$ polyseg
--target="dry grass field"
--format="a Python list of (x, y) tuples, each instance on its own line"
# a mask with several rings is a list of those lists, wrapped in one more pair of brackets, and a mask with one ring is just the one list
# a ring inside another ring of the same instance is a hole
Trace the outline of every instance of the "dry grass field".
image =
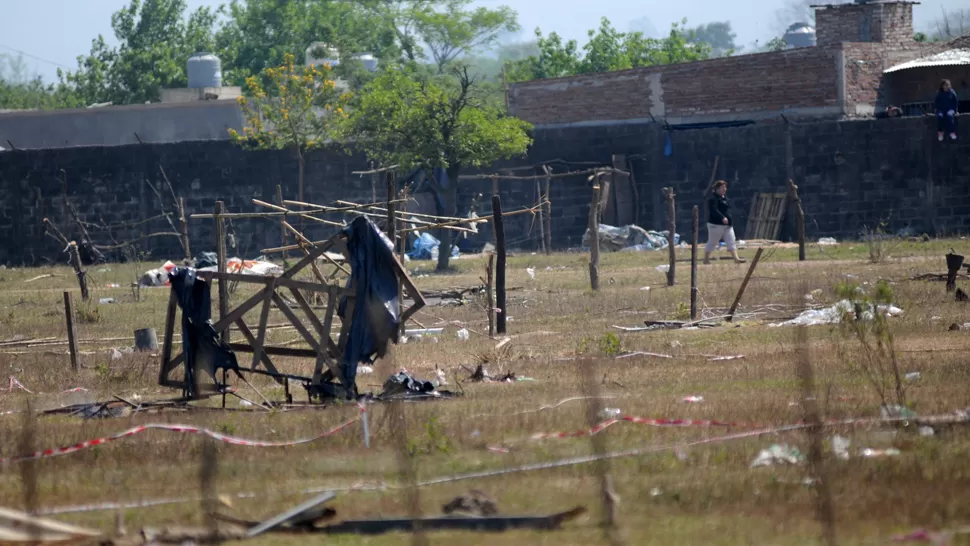
[[(944, 253), (968, 244), (956, 241), (886, 242), (888, 258), (873, 264), (864, 242), (809, 248), (809, 262), (797, 262), (795, 248), (767, 249), (744, 296), (737, 320), (713, 328), (626, 333), (612, 326), (641, 326), (644, 320), (685, 318), (690, 264), (678, 264), (678, 285), (668, 288), (657, 266), (666, 260), (666, 252), (603, 254), (600, 292), (589, 291), (586, 254), (513, 255), (508, 262), (510, 352), (495, 351), (498, 340), (488, 339), (483, 305), (474, 299), (461, 306), (427, 307), (415, 317), (425, 327), (445, 327), (440, 337), (399, 345), (367, 375), (358, 376), (360, 391), (380, 391), (384, 378), (401, 368), (428, 380), (444, 369), (451, 389), (465, 391), (458, 399), (405, 403), (407, 449), (419, 482), (588, 455), (593, 448), (588, 437), (532, 440), (532, 434), (587, 429), (586, 400), (557, 402), (592, 392), (582, 368), (591, 366), (601, 404), (636, 417), (708, 419), (777, 427), (804, 419), (795, 328), (768, 325), (797, 316), (814, 290), (813, 304), (832, 305), (852, 284), (868, 295), (890, 296), (905, 313), (888, 319), (893, 346), (880, 353), (870, 332), (868, 353), (855, 332), (835, 325), (807, 328), (819, 406), (825, 419), (878, 418), (882, 400), (868, 373), (895, 359), (900, 373), (920, 375), (904, 382), (906, 401), (919, 416), (947, 414), (970, 407), (970, 372), (967, 333), (947, 328), (970, 321), (970, 303), (957, 303), (941, 281), (910, 281), (916, 274), (945, 273)], [(112, 360), (111, 349), (131, 346), (130, 336), (135, 328), (154, 327), (162, 334), (168, 288), (143, 289), (138, 302), (127, 284), (155, 263), (90, 266), (93, 304), (77, 304), (82, 370), (72, 374), (65, 344), (0, 349), (0, 377), (13, 376), (34, 393), (0, 392), (0, 457), (11, 457), (30, 450), (69, 445), (147, 423), (186, 423), (245, 438), (278, 442), (313, 436), (360, 415), (355, 405), (271, 412), (211, 398), (195, 410), (99, 419), (23, 413), (118, 396), (144, 401), (178, 396), (157, 386), (159, 356), (132, 352)], [(640, 449), (640, 454), (609, 459), (608, 466), (618, 500), (616, 520), (624, 544), (808, 544), (820, 541), (821, 528), (816, 516), (817, 489), (807, 463), (749, 468), (758, 452), (776, 443), (809, 450), (805, 429), (721, 440), (717, 437), (753, 430), (742, 426), (663, 428), (621, 421), (598, 434), (608, 452)], [(822, 462), (835, 511), (838, 544), (884, 544), (912, 528), (953, 529), (970, 523), (970, 438), (964, 425), (937, 426), (932, 436), (920, 435), (916, 426), (873, 425), (825, 427)], [(45, 510), (100, 503), (179, 499), (183, 501), (121, 510), (127, 530), (178, 523), (204, 525), (199, 499), (203, 437), (156, 430), (65, 456), (4, 465), (0, 471), (0, 506)], [(406, 516), (409, 509), (386, 405), (370, 406), (371, 448), (364, 448), (360, 423), (312, 443), (284, 449), (218, 444), (215, 487), (239, 517), (259, 520), (308, 498), (307, 490), (345, 489), (332, 504), (340, 519)], [(607, 544), (603, 531), (600, 483), (592, 464), (575, 464), (420, 486), (421, 513), (434, 516), (455, 495), (477, 488), (493, 498), (503, 514), (544, 514), (584, 505), (590, 510), (558, 531), (495, 534), (442, 532), (427, 535), (432, 544)], [(78, 289), (68, 267), (0, 270), (0, 339), (66, 337), (62, 291)], [(748, 266), (723, 261), (699, 269), (699, 302), (705, 316), (720, 316), (731, 303)], [(451, 275), (427, 275), (431, 263), (409, 263), (422, 290), (476, 286), (485, 270), (483, 257), (462, 257)], [(60, 520), (114, 532), (117, 509), (53, 515)], [(492, 374), (510, 371), (533, 381), (454, 384), (485, 359)], [(320, 538), (336, 544), (402, 544), (412, 541), (408, 534), (370, 537), (340, 536)], [(835, 433), (852, 440), (848, 461), (834, 457), (829, 443)], [(295, 543), (307, 537), (268, 533), (253, 543)], [(260, 378), (253, 384), (269, 397), (282, 400), (282, 389)], [(286, 344), (298, 336), (292, 329), (272, 330), (269, 341)], [(900, 450), (898, 456), (862, 457), (863, 448)], [(282, 360), (282, 366), (307, 373), (313, 363)], [(462, 326), (473, 332), (468, 342), (455, 335)], [(620, 357), (635, 351), (671, 355)], [(254, 392), (234, 382), (244, 396), (256, 400)], [(895, 403), (895, 386), (890, 376), (887, 396)], [(383, 482), (385, 489), (349, 490)], [(33, 474), (37, 481), (33, 492), (23, 487)], [(686, 396), (704, 397), (700, 403), (684, 402)], [(275, 309), (269, 323), (284, 322)], [(505, 445), (507, 454), (487, 449)]]

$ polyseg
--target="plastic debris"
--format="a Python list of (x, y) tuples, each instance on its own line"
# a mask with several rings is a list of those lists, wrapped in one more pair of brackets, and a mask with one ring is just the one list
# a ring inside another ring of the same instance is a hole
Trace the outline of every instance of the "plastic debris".
[(435, 379), (431, 382), (437, 387), (449, 385), (448, 384), (445, 374), (442, 370), (436, 369)]
[(663, 273), (668, 273), (670, 268), (669, 264), (661, 264), (663, 265), (659, 265), (655, 268), (658, 272)]
[(247, 400), (240, 399), (239, 401), (239, 405), (241, 406), (250, 407), (248, 406), (253, 406), (255, 405), (251, 402)]
[(620, 418), (622, 414), (621, 410), (618, 408), (604, 408), (598, 413), (598, 417), (605, 420), (616, 419)]
[[(629, 225), (621, 227), (599, 224), (598, 233), (600, 248), (604, 251), (642, 251), (667, 249), (668, 244), (668, 231), (648, 231), (636, 225)], [(582, 240), (583, 246), (588, 248), (590, 244), (590, 231), (587, 227)], [(680, 238), (679, 234), (674, 234), (675, 245), (679, 244)]]
[(650, 490), (650, 494), (652, 497), (656, 497), (661, 495), (663, 494), (663, 490), (657, 487), (655, 487)]
[(872, 458), (890, 456), (897, 456), (901, 454), (900, 450), (895, 448), (891, 448), (880, 450), (869, 448), (864, 449), (860, 450), (860, 456), (867, 458)]
[(374, 369), (372, 366), (364, 365), (360, 365), (357, 369), (357, 373), (358, 375), (365, 374), (370, 374), (374, 373)]
[(766, 466), (773, 466), (777, 464), (797, 464), (803, 460), (803, 457), (797, 448), (792, 447), (787, 444), (775, 444), (761, 451), (751, 464), (750, 468)]
[[(813, 309), (805, 311), (793, 319), (785, 322), (769, 324), (770, 327), (789, 326), (810, 326), (836, 324), (841, 323), (843, 319), (852, 318), (859, 320), (869, 321), (874, 318), (873, 305), (866, 303), (855, 304), (848, 300), (841, 300), (833, 306), (821, 309)], [(881, 313), (887, 317), (897, 316), (903, 313), (902, 309), (892, 305), (880, 305), (875, 306), (875, 311)], [(862, 313), (857, 317), (857, 306)]]
[(650, 291), (651, 289), (651, 287), (649, 286), (645, 286), (638, 289), (641, 291)]
[(116, 361), (121, 359), (122, 357), (122, 353), (117, 349), (112, 348), (110, 352), (111, 358), (112, 361)]
[(935, 435), (935, 431), (932, 427), (928, 426), (922, 426), (918, 428), (919, 435), (923, 437), (931, 437)]
[(120, 284), (114, 283), (108, 283), (107, 286), (109, 288), (120, 288), (121, 286)]
[(849, 449), (851, 443), (849, 439), (838, 435), (835, 435), (831, 441), (832, 451), (837, 458), (843, 460), (847, 460), (850, 458)]
[(113, 298), (100, 298), (99, 300), (99, 304), (113, 304), (117, 301)]
[(526, 269), (526, 271), (529, 276), (532, 281), (533, 279), (534, 281), (536, 272), (535, 268), (530, 267)]
[(886, 406), (885, 405), (880, 407), (880, 414), (883, 419), (901, 419), (914, 418), (918, 415), (913, 411), (897, 404)]
[[(440, 242), (437, 238), (426, 232), (420, 232), (417, 238), (413, 244), (413, 248), (410, 252), (406, 253), (407, 257), (413, 260), (435, 260), (438, 258)], [(456, 259), (459, 255), (458, 246), (453, 244), (451, 250), (451, 257)]]
[(702, 396), (696, 396), (692, 395), (683, 398), (683, 401), (687, 403), (700, 403), (704, 401), (704, 397)]
[(467, 329), (463, 328), (457, 331), (457, 336), (460, 341), (468, 341), (470, 338), (470, 333)]
[(818, 244), (821, 245), (834, 245), (838, 244), (838, 242), (835, 238), (829, 237), (823, 237), (819, 239)]
[(904, 375), (905, 380), (909, 382), (913, 382), (918, 381), (921, 377), (921, 373), (919, 372), (909, 372)]

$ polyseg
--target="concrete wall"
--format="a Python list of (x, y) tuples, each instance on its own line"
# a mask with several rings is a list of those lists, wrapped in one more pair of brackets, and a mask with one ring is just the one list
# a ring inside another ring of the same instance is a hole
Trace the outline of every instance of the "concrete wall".
[(81, 146), (112, 146), (142, 143), (164, 143), (205, 140), (228, 140), (228, 128), (242, 130), (243, 122), (240, 106), (233, 100), (213, 100), (183, 103), (135, 105), (81, 109), (9, 112), (0, 114), (0, 141), (6, 148), (8, 139), (18, 149), (36, 149)]
[[(611, 164), (615, 153), (631, 157), (636, 191), (618, 184), (615, 192), (627, 192), (613, 206), (632, 202), (643, 228), (665, 229), (666, 217), (661, 188), (672, 185), (678, 195), (678, 231), (688, 233), (691, 209), (709, 180), (715, 156), (720, 158), (716, 176), (729, 181), (739, 236), (743, 237), (753, 193), (782, 191), (789, 175), (799, 184), (806, 209), (808, 237), (854, 237), (863, 226), (886, 221), (892, 231), (907, 227), (932, 234), (967, 233), (970, 229), (970, 116), (960, 122), (960, 141), (937, 143), (933, 119), (911, 118), (689, 130), (666, 132), (655, 124), (635, 123), (539, 129), (528, 158), (494, 168), (530, 165), (560, 159), (572, 162), (571, 169)], [(255, 211), (252, 198), (273, 201), (276, 184), (282, 184), (287, 197), (296, 195), (296, 161), (284, 151), (249, 152), (223, 141), (174, 144), (0, 152), (0, 263), (19, 264), (63, 259), (62, 248), (44, 235), (43, 218), (49, 217), (68, 230), (59, 170), (67, 172), (67, 194), (88, 222), (130, 222), (157, 214), (158, 200), (145, 181), (163, 185), (159, 169), (163, 166), (177, 193), (186, 197), (187, 213), (210, 212), (218, 198), (233, 212)], [(307, 200), (323, 203), (341, 199), (365, 201), (382, 194), (380, 182), (372, 189), (370, 178), (349, 174), (354, 170), (367, 168), (365, 158), (326, 150), (310, 153), (307, 170)], [(585, 229), (591, 191), (587, 176), (574, 176), (552, 182), (552, 229), (556, 247), (578, 246)], [(263, 248), (279, 245), (279, 224), (269, 220), (236, 220), (232, 225), (238, 244), (237, 254), (254, 257)], [(539, 231), (530, 215), (519, 215), (507, 220), (508, 239), (518, 248), (535, 249)], [(534, 182), (503, 182), (500, 189), (506, 211), (532, 205), (537, 199)], [(211, 220), (190, 221), (194, 251), (209, 250), (214, 246)], [(158, 239), (140, 246), (158, 260), (181, 257), (181, 250), (175, 239)], [(462, 182), (458, 205), (463, 213), (477, 193), (491, 194), (491, 181)], [(312, 238), (326, 238), (332, 229), (315, 225), (307, 229)], [(487, 227), (479, 237), (461, 244), (474, 249), (491, 237)], [(118, 240), (139, 233), (137, 229), (117, 232)], [(140, 227), (149, 232), (164, 229), (164, 223)], [(484, 204), (479, 211), (488, 212), (491, 205)], [(664, 154), (668, 137), (670, 155)], [(556, 173), (567, 168), (559, 162)]]

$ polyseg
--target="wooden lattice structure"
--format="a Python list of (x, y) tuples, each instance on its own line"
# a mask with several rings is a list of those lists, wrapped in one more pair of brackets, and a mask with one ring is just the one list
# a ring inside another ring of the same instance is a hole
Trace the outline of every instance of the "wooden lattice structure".
[(788, 198), (787, 193), (756, 193), (753, 199), (744, 236), (750, 240), (764, 239), (775, 240), (779, 237), (782, 227), (782, 222), (787, 208)]
[[(356, 302), (356, 290), (351, 273), (346, 234), (342, 232), (322, 243), (304, 248), (305, 257), (278, 277), (222, 272), (198, 272), (198, 276), (208, 281), (217, 280), (221, 283), (244, 283), (261, 285), (262, 289), (214, 321), (214, 330), (224, 335), (234, 324), (245, 339), (245, 343), (228, 343), (234, 353), (252, 353), (251, 364), (247, 369), (239, 358), (239, 372), (267, 375), (286, 385), (289, 398), (289, 380), (302, 381), (312, 399), (339, 392), (346, 394), (356, 391), (354, 385), (341, 385), (342, 391), (332, 380), (343, 377), (339, 368), (352, 324)], [(165, 323), (165, 337), (159, 379), (159, 385), (190, 391), (184, 351), (174, 355), (172, 340), (179, 308), (176, 292), (172, 290)], [(267, 323), (272, 306), (278, 308), (310, 348), (279, 347), (266, 345)], [(392, 261), (400, 288), (400, 323), (404, 323), (425, 305), (425, 300), (397, 258)], [(281, 371), (273, 360), (274, 356), (315, 359), (315, 367), (311, 378)], [(307, 299), (306, 294), (317, 294), (327, 300), (322, 321)], [(255, 329), (246, 324), (243, 316), (260, 305), (259, 323)], [(335, 266), (336, 270), (329, 278), (322, 275), (317, 265), (318, 260), (324, 260)], [(309, 267), (318, 282), (297, 281), (296, 275)], [(303, 316), (291, 307), (277, 291), (286, 290)], [(335, 340), (332, 334), (335, 318), (340, 320), (339, 334)], [(343, 256), (343, 265), (330, 256), (329, 251), (335, 251)], [(342, 315), (338, 315), (338, 308), (343, 297), (347, 300)], [(176, 377), (180, 365), (183, 369), (183, 378)], [(405, 306), (404, 294), (411, 299), (410, 305)], [(347, 276), (342, 278), (337, 276), (341, 272)]]

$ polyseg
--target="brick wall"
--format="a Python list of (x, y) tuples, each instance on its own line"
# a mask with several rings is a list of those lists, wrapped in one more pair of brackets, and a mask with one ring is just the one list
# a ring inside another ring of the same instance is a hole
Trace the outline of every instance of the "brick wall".
[[(893, 231), (906, 227), (931, 234), (970, 233), (970, 116), (959, 125), (960, 141), (937, 143), (933, 119), (913, 118), (795, 124), (767, 124), (728, 129), (705, 129), (665, 132), (659, 125), (627, 123), (590, 127), (565, 127), (537, 130), (529, 157), (493, 168), (535, 164), (560, 158), (574, 163), (573, 168), (582, 169), (582, 163), (610, 164), (613, 153), (631, 156), (637, 191), (633, 199), (643, 228), (666, 229), (666, 214), (661, 188), (672, 185), (678, 195), (678, 231), (689, 231), (690, 210), (708, 182), (715, 157), (719, 157), (717, 177), (729, 181), (739, 236), (743, 237), (753, 193), (783, 191), (789, 163), (805, 204), (809, 237), (854, 237), (862, 227), (886, 220)], [(276, 184), (283, 184), (286, 196), (296, 195), (296, 162), (284, 152), (247, 152), (225, 142), (2, 152), (0, 163), (0, 263), (15, 265), (64, 259), (61, 246), (44, 236), (43, 217), (53, 218), (72, 236), (63, 203), (60, 170), (67, 172), (67, 194), (87, 222), (130, 222), (157, 214), (157, 199), (145, 181), (163, 185), (158, 167), (163, 166), (177, 193), (186, 197), (187, 213), (211, 212), (215, 201), (222, 198), (231, 212), (256, 211), (252, 198), (273, 201)], [(349, 174), (366, 166), (365, 158), (318, 150), (308, 157), (306, 199), (321, 203), (342, 199), (363, 201), (372, 199), (371, 178)], [(553, 238), (558, 248), (579, 246), (588, 215), (591, 184), (584, 175), (554, 181), (551, 189)], [(260, 249), (280, 244), (279, 226), (274, 220), (254, 219), (233, 221), (240, 256), (254, 257)], [(507, 234), (515, 249), (536, 249), (539, 231), (531, 215), (509, 217)], [(505, 210), (529, 206), (537, 200), (534, 182), (503, 182), (500, 189)], [(212, 221), (189, 220), (194, 252), (213, 249)], [(182, 256), (176, 239), (154, 239), (140, 247), (158, 261)], [(477, 193), (491, 193), (491, 181), (462, 182), (458, 205), (463, 213)], [(486, 226), (479, 236), (460, 242), (465, 249), (477, 249), (492, 237)], [(333, 228), (307, 224), (310, 237), (326, 238)], [(120, 239), (140, 233), (138, 228), (115, 234)], [(164, 230), (164, 224), (144, 227), (149, 231)], [(790, 134), (792, 156), (785, 155)], [(663, 152), (669, 136), (671, 155)], [(487, 214), (491, 207), (485, 203), (479, 210)]]
[(815, 11), (817, 45), (822, 46), (829, 46), (844, 42), (882, 42), (892, 46), (912, 43), (913, 36), (912, 4), (904, 2), (888, 3), (879, 3), (874, 2), (866, 4), (847, 4), (821, 7)]
[(787, 51), (746, 55), (664, 66), (512, 84), (510, 92), (510, 106), (513, 114), (537, 125), (548, 125), (628, 120), (661, 119), (673, 124), (769, 117), (785, 112), (795, 118), (801, 114), (807, 117), (834, 116), (838, 114), (837, 58), (835, 50), (830, 48), (804, 48)]

